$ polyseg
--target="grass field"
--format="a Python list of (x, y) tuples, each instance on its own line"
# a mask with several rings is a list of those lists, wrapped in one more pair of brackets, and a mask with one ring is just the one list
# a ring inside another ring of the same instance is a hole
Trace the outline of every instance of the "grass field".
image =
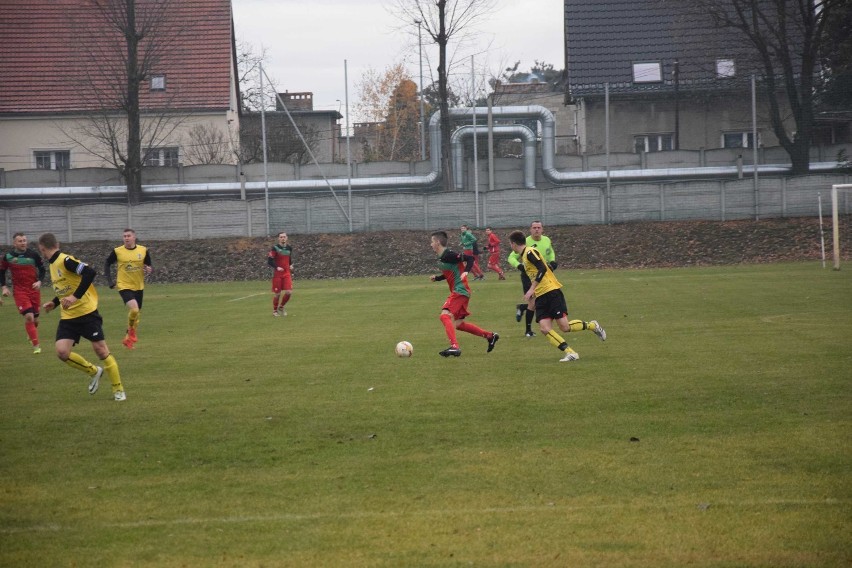
[[(87, 378), (56, 360), (51, 349), (58, 314), (42, 316), (43, 355), (33, 357), (14, 306), (0, 308), (1, 413), (0, 431), (0, 566), (594, 566), (617, 567), (850, 566), (852, 555), (852, 269), (835, 272), (811, 263), (665, 270), (560, 271), (572, 317), (600, 320), (610, 336), (604, 344), (588, 331), (567, 337), (581, 360), (559, 364), (560, 353), (542, 337), (526, 340), (513, 315), (520, 287), (517, 277), (473, 283), (472, 321), (502, 334), (496, 350), (487, 355), (485, 340), (461, 333), (462, 358), (445, 360), (436, 354), (447, 345), (437, 315), (448, 288), (425, 277), (299, 282), (285, 318), (272, 318), (267, 282), (149, 286), (135, 352), (120, 346), (126, 315), (116, 292), (99, 288), (108, 342), (117, 356), (128, 395), (127, 403), (112, 402), (108, 380), (94, 397), (86, 393)], [(392, 347), (405, 338), (416, 348), (412, 359), (395, 358)], [(87, 342), (77, 352), (95, 360)]]

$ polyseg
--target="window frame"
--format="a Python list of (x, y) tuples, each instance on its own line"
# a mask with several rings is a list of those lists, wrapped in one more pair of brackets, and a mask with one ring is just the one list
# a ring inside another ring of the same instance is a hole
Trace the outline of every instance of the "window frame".
[[(33, 165), (34, 169), (45, 170), (66, 170), (71, 169), (71, 150), (43, 149), (33, 150)], [(42, 167), (46, 160), (49, 160), (48, 167)]]
[(716, 60), (716, 79), (728, 79), (736, 77), (736, 63), (734, 59), (720, 58)]
[[(721, 148), (730, 149), (753, 148), (754, 146), (752, 141), (753, 137), (753, 132), (750, 130), (746, 131), (726, 131), (721, 133)], [(740, 145), (727, 145), (728, 137), (739, 135)], [(757, 147), (760, 147), (761, 139), (761, 134), (759, 130), (757, 133)]]
[[(634, 153), (639, 153), (638, 147), (641, 142), (645, 153), (668, 151), (674, 150), (674, 132), (661, 132), (659, 133), (647, 133), (634, 135)], [(655, 148), (650, 147), (653, 140)], [(667, 140), (667, 144), (663, 143)]]
[(149, 87), (150, 85), (150, 91), (155, 92), (162, 92), (166, 91), (167, 85), (166, 78), (166, 74), (152, 74), (150, 77)]
[(143, 154), (143, 166), (148, 167), (178, 167), (180, 164), (180, 148), (177, 146), (163, 146), (161, 147), (146, 148)]
[[(654, 61), (637, 61), (632, 63), (632, 71), (633, 83), (643, 84), (650, 83), (660, 83), (663, 81), (662, 62), (658, 60)], [(649, 72), (653, 72), (653, 78), (642, 78), (642, 75)]]

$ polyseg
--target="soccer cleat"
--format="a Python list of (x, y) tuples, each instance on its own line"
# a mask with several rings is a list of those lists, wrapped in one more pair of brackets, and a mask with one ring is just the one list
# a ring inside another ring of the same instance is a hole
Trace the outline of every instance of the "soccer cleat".
[(126, 396), (125, 392), (123, 390), (119, 391), (114, 392), (114, 400), (117, 401), (126, 401)]
[(127, 337), (135, 344), (138, 340), (138, 339), (135, 328), (130, 328), (127, 333)]
[(33, 354), (36, 355), (41, 354), (42, 351), (40, 346), (35, 346), (33, 350)]
[(94, 395), (97, 391), (99, 387), (99, 381), (104, 371), (103, 367), (98, 366), (96, 373), (92, 378), (90, 382), (88, 387), (88, 391), (90, 395)]
[(602, 341), (605, 341), (607, 337), (606, 333), (603, 327), (596, 320), (592, 320), (588, 323), (596, 325), (593, 331)]
[(277, 309), (275, 310), (273, 310), (272, 314), (274, 317), (278, 317), (279, 315), (279, 313)]
[(515, 316), (517, 322), (520, 322), (522, 318), (524, 312), (526, 308), (526, 304), (518, 304), (516, 307), (516, 312)]
[(491, 338), (488, 339), (488, 344), (487, 353), (490, 353), (494, 348), (496, 344), (499, 339), (499, 334), (493, 332)]
[(564, 357), (560, 359), (560, 362), (567, 362), (574, 361), (579, 359), (579, 354), (569, 348), (563, 353), (565, 353)]
[(527, 338), (532, 338), (536, 336), (535, 332), (529, 331), (528, 330), (525, 334), (526, 339)]
[(280, 307), (278, 310), (280, 316), (287, 316), (287, 312), (285, 308), (284, 310), (284, 307)]
[(134, 348), (134, 341), (128, 336), (127, 336), (123, 339), (122, 344), (128, 349), (133, 350)]
[(450, 347), (438, 353), (443, 357), (449, 357), (451, 356), (458, 357), (461, 355), (461, 351), (459, 347), (450, 346)]

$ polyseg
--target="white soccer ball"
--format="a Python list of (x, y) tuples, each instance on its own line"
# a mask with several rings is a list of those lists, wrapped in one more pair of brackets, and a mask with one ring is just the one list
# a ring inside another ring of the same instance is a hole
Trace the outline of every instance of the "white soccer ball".
[(411, 357), (413, 353), (413, 347), (411, 343), (407, 341), (401, 341), (395, 345), (395, 352), (398, 357)]

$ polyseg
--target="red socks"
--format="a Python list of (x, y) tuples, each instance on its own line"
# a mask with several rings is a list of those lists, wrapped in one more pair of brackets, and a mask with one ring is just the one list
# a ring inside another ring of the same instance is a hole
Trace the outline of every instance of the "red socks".
[(486, 331), (473, 324), (465, 322), (462, 322), (457, 328), (458, 330), (485, 338), (491, 337), (491, 332)]
[(39, 344), (37, 329), (35, 322), (25, 321), (25, 326), (26, 332), (33, 346), (38, 346)]
[(452, 318), (449, 314), (441, 314), (440, 319), (445, 329), (446, 334), (450, 342), (451, 346), (457, 346), (457, 340)]

